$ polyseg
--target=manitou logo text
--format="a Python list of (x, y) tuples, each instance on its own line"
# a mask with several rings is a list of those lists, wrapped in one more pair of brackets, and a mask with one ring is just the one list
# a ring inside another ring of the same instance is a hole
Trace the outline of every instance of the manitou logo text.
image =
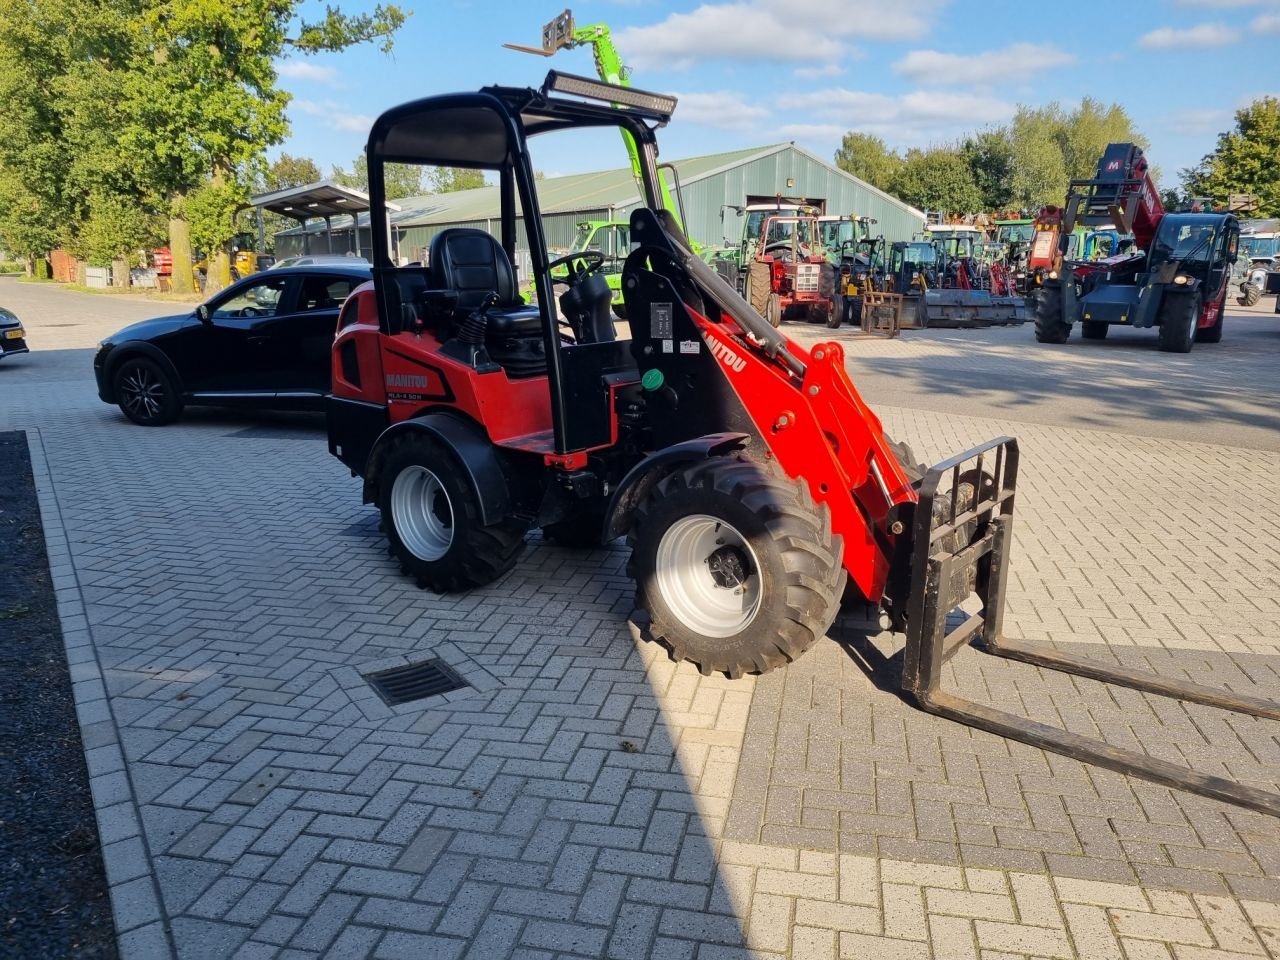
[(705, 333), (704, 337), (713, 355), (725, 365), (735, 372), (741, 373), (745, 368), (745, 359), (739, 356), (728, 346), (721, 342), (709, 333)]
[(422, 375), (406, 374), (386, 374), (386, 384), (388, 388), (403, 387), (425, 389), (428, 385), (427, 377)]

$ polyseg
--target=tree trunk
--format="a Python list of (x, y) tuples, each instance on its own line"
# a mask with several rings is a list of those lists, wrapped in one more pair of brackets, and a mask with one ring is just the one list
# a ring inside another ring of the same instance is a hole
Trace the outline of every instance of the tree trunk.
[(171, 288), (173, 292), (187, 294), (196, 292), (192, 262), (192, 254), (189, 223), (183, 217), (174, 217), (169, 220), (169, 245), (172, 258), (172, 273)]
[(112, 285), (116, 287), (127, 288), (130, 284), (130, 273), (129, 264), (127, 258), (120, 257), (114, 260), (112, 264)]
[(230, 256), (226, 250), (222, 249), (212, 254), (208, 259), (208, 267), (204, 293), (208, 295), (226, 288), (231, 283), (230, 270)]

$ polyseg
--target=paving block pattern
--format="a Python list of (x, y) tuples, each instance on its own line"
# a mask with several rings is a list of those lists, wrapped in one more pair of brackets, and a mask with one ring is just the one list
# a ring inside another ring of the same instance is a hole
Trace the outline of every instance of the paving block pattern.
[[(77, 693), (124, 957), (760, 958), (1261, 957), (1280, 955), (1280, 824), (982, 736), (906, 708), (891, 688), (895, 639), (872, 632), (856, 609), (797, 665), (760, 679), (704, 678), (631, 635), (624, 547), (569, 552), (538, 542), (500, 584), (447, 598), (414, 589), (388, 559), (375, 517), (308, 419), (194, 413), (173, 429), (138, 430), (96, 400), (84, 375), (38, 380), (25, 368), (20, 390), (0, 385), (0, 428), (28, 429), (43, 470), (40, 493), (72, 663), (96, 662), (77, 675)], [(1277, 697), (1276, 475), (1280, 454), (882, 408), (887, 427), (930, 460), (999, 432), (1017, 433), (1025, 448), (1009, 631)], [(1126, 691), (1106, 692), (968, 651), (954, 662), (947, 683), (962, 693), (1275, 787), (1279, 724), (1222, 718)], [(453, 698), (388, 709), (362, 679), (372, 669), (440, 656), (470, 682)]]

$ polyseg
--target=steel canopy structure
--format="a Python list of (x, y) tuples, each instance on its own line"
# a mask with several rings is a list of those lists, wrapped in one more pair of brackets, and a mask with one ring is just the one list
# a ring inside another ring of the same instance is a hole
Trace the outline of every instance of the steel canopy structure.
[[(250, 198), (248, 206), (255, 208), (257, 213), (259, 249), (265, 248), (265, 230), (262, 215), (263, 211), (269, 211), (297, 221), (304, 229), (309, 221), (323, 219), (325, 223), (326, 252), (332, 252), (332, 218), (336, 216), (355, 217), (370, 210), (368, 193), (327, 180), (255, 195)], [(358, 236), (352, 231), (349, 242), (350, 252), (360, 254)], [(304, 253), (310, 254), (311, 233), (304, 230)], [(399, 206), (388, 203), (388, 210), (399, 211)]]

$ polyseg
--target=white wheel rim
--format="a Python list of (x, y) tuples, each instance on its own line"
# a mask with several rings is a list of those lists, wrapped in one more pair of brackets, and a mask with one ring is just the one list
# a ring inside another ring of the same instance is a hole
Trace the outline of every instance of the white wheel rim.
[(443, 557), (452, 543), (454, 531), (454, 513), (448, 494), (438, 477), (425, 467), (414, 465), (403, 469), (394, 481), (391, 496), (391, 510), (396, 532), (402, 543), (413, 555), (424, 561), (436, 561)]
[(682, 517), (665, 531), (658, 545), (656, 560), (656, 586), (665, 604), (676, 619), (698, 635), (719, 638), (729, 637), (741, 632), (753, 621), (759, 611), (762, 599), (761, 580), (756, 555), (744, 537), (732, 526), (717, 518), (701, 514)]

